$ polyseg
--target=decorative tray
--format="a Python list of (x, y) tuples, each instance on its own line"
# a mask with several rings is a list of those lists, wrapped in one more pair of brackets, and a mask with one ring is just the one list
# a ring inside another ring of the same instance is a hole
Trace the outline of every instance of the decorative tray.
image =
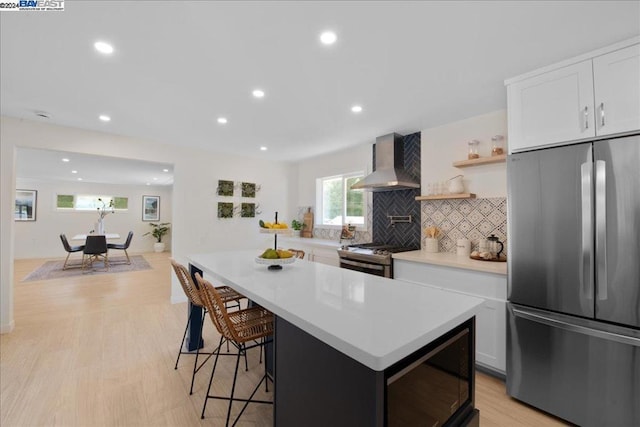
[(288, 235), (292, 234), (292, 229), (289, 228), (285, 229), (278, 229), (260, 228), (259, 231), (260, 233), (269, 234), (279, 234)]
[(470, 258), (476, 260), (494, 262), (506, 262), (507, 260), (505, 256), (501, 256), (497, 259), (485, 259), (479, 256), (476, 256), (470, 255)]

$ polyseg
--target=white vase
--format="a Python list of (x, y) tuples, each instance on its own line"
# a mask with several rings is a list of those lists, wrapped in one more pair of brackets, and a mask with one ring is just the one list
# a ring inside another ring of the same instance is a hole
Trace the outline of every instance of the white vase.
[(154, 244), (154, 252), (163, 252), (165, 249), (165, 243), (161, 242), (157, 242), (155, 243)]
[(106, 234), (105, 233), (104, 219), (100, 218), (98, 222), (97, 233), (97, 234), (102, 235)]

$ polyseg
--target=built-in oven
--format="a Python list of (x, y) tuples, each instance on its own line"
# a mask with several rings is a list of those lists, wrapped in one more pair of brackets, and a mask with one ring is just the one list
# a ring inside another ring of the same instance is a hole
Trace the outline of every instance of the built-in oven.
[(356, 271), (358, 271), (383, 277), (392, 278), (392, 268), (391, 264), (387, 265), (374, 263), (358, 260), (349, 259), (340, 257), (340, 267)]
[(342, 247), (338, 252), (340, 263), (340, 267), (388, 278), (393, 278), (393, 265), (392, 254), (394, 253), (418, 249), (413, 247), (401, 247), (383, 244), (367, 243)]
[(474, 360), (473, 356), (475, 321), (471, 319), (428, 346), (425, 352), (419, 352), (391, 367), (386, 372), (386, 381), (387, 427), (412, 426), (478, 425), (477, 411), (474, 410)]

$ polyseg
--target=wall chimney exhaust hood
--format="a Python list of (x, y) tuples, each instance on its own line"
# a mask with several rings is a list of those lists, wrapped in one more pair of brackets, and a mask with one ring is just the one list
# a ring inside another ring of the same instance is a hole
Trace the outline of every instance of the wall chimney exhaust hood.
[(408, 173), (404, 170), (404, 145), (403, 136), (394, 133), (376, 138), (376, 142), (374, 146), (375, 154), (375, 159), (374, 172), (352, 186), (351, 189), (362, 189), (372, 191), (385, 191), (400, 190), (420, 188), (420, 183)]

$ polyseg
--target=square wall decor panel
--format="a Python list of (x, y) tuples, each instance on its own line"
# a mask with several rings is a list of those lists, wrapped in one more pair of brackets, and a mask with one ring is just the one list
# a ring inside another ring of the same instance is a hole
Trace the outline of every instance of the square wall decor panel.
[(220, 196), (233, 196), (234, 194), (234, 183), (233, 181), (223, 180), (219, 180), (218, 183), (217, 194)]
[(218, 202), (218, 218), (232, 218), (233, 216), (233, 203), (225, 202)]
[(256, 208), (255, 203), (241, 203), (241, 217), (244, 217), (251, 218), (255, 217), (256, 212)]
[(242, 182), (241, 185), (241, 193), (242, 197), (253, 198), (256, 196), (256, 184), (254, 183)]

